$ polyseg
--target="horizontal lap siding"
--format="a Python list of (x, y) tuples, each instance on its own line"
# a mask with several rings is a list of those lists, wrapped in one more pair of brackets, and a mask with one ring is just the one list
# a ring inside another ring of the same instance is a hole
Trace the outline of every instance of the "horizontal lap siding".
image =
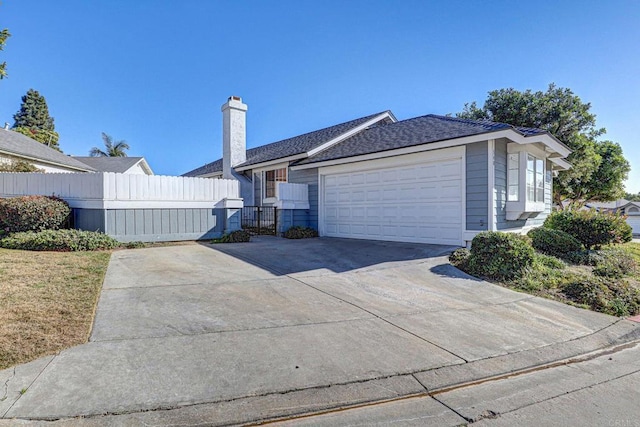
[(308, 185), (309, 201), (310, 208), (309, 209), (308, 224), (310, 228), (318, 229), (318, 200), (319, 194), (318, 175), (318, 171), (317, 167), (312, 169), (298, 170), (290, 170), (288, 182)]
[(474, 143), (466, 146), (466, 230), (487, 230), (488, 216), (488, 145), (486, 141)]
[[(225, 214), (225, 209), (132, 209), (100, 210), (78, 209), (76, 213), (76, 228), (93, 231), (97, 230), (102, 231), (121, 241), (143, 241), (148, 242), (208, 239), (218, 237), (223, 233)], [(96, 228), (100, 221), (107, 226), (100, 229)]]

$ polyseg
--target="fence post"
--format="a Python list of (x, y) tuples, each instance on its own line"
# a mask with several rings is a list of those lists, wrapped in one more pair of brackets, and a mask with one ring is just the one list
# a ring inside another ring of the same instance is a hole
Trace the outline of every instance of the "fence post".
[(278, 236), (278, 222), (277, 207), (273, 207), (274, 225), (274, 235), (277, 236)]
[(257, 208), (257, 220), (258, 224), (257, 229), (258, 229), (257, 234), (260, 235), (261, 235), (261, 208), (259, 205)]

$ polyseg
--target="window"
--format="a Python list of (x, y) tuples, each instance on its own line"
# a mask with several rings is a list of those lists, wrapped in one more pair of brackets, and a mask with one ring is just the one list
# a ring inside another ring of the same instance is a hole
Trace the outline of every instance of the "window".
[[(513, 220), (521, 220), (536, 216), (545, 210), (545, 173), (546, 175), (544, 154), (538, 158), (535, 153), (540, 150), (525, 150), (520, 147), (514, 147), (513, 151), (507, 153), (507, 173), (506, 194), (507, 198), (506, 203), (506, 219), (510, 221)], [(550, 173), (547, 182), (551, 183)]]
[(519, 153), (508, 154), (508, 196), (507, 201), (519, 201)]
[(272, 170), (265, 172), (265, 198), (276, 198), (276, 188), (277, 182), (287, 182), (287, 171), (285, 167), (280, 169)]
[(526, 199), (530, 202), (544, 202), (544, 161), (535, 157), (530, 154), (527, 154), (526, 185)]

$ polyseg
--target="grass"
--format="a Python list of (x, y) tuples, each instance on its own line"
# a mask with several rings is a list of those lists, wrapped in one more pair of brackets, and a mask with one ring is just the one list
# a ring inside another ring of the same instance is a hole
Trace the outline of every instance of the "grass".
[(42, 356), (56, 353), (66, 348), (87, 342), (89, 335), (95, 308), (111, 253), (107, 251), (91, 252), (36, 252), (0, 249), (0, 369), (27, 362)]

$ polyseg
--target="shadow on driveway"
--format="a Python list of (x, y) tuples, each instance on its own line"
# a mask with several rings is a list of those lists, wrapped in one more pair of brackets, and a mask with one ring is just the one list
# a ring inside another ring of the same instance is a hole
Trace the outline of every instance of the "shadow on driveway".
[(392, 242), (374, 241), (334, 238), (317, 238), (293, 240), (270, 236), (253, 236), (250, 243), (220, 244), (200, 243), (206, 247), (230, 255), (266, 270), (278, 276), (296, 273), (323, 272), (342, 273), (388, 263), (403, 261), (420, 261), (443, 256), (448, 254), (458, 247), (453, 246)]

